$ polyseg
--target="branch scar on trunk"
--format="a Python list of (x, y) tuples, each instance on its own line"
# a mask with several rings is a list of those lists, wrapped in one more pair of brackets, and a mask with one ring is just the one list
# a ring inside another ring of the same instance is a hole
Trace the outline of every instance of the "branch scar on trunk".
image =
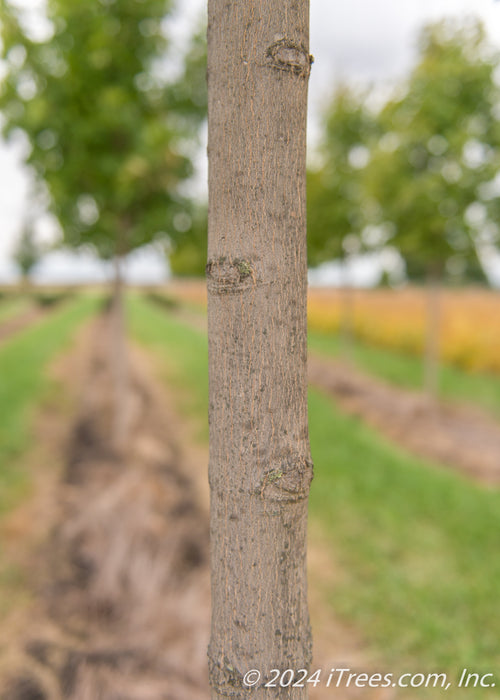
[(267, 500), (293, 502), (295, 502), (307, 497), (309, 492), (309, 487), (313, 477), (313, 463), (308, 459), (303, 457), (292, 460), (287, 460), (276, 466), (268, 470), (261, 481), (258, 491), (261, 497)]
[(219, 295), (228, 294), (232, 294), (242, 292), (249, 288), (255, 283), (254, 270), (250, 262), (243, 259), (227, 260), (224, 256), (216, 260), (209, 261), (206, 266), (206, 270), (208, 291)]
[(314, 58), (301, 46), (285, 39), (281, 39), (268, 47), (266, 53), (268, 65), (278, 70), (287, 71), (303, 77), (308, 77), (310, 73), (311, 68)]

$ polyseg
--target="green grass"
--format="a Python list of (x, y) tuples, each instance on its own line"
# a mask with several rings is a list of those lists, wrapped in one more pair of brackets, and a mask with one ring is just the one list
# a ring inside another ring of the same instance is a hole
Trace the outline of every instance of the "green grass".
[(385, 657), (399, 667), (410, 664), (416, 670), (446, 669), (455, 672), (463, 667), (496, 671), (500, 666), (498, 631), (500, 627), (500, 609), (497, 604), (500, 561), (497, 553), (500, 528), (500, 494), (477, 487), (459, 476), (416, 459), (394, 447), (356, 419), (343, 415), (328, 398), (316, 391), (310, 391), (310, 430), (315, 472), (310, 501), (310, 516), (328, 535), (336, 560), (340, 562), (343, 575), (337, 589), (331, 592), (331, 603), (346, 619), (353, 621), (374, 648), (383, 650)]
[(178, 320), (169, 314), (160, 306), (139, 296), (130, 296), (127, 306), (127, 314), (132, 334), (138, 341), (152, 350), (160, 362), (160, 367), (170, 386), (174, 389), (179, 400), (179, 407), (182, 413), (194, 417), (198, 422), (200, 440), (208, 440), (207, 414), (208, 396), (207, 355), (208, 351), (207, 340), (205, 335)]
[(0, 423), (0, 515), (13, 506), (27, 487), (28, 479), (20, 464), (22, 456), (31, 445), (32, 437), (30, 433), (36, 409), (46, 394), (54, 387), (46, 373), (47, 365), (54, 357), (65, 349), (79, 325), (97, 309), (97, 298), (88, 296), (83, 296), (58, 309), (48, 316), (13, 337), (0, 347), (0, 415), (2, 419)]
[[(385, 672), (417, 672), (448, 671), (453, 681), (464, 667), (480, 673), (500, 673), (498, 588), (500, 579), (498, 540), (500, 529), (500, 493), (477, 487), (457, 474), (415, 458), (398, 449), (356, 419), (342, 414), (329, 398), (316, 391), (310, 391), (310, 430), (315, 472), (310, 501), (310, 518), (341, 570), (327, 602), (334, 612), (356, 628), (359, 635), (380, 660)], [(207, 419), (206, 340), (202, 335), (140, 298), (130, 301), (130, 317), (135, 337), (153, 350), (165, 368), (165, 375), (182, 391), (185, 404), (201, 423)], [(498, 697), (494, 691), (481, 690), (481, 697)], [(466, 696), (474, 699), (479, 691), (469, 689)], [(418, 690), (414, 697), (428, 697), (430, 693)]]
[[(349, 360), (354, 366), (387, 382), (409, 389), (423, 390), (423, 366), (421, 358), (375, 347), (353, 339), (349, 354)], [(446, 400), (474, 403), (500, 418), (500, 377), (491, 375), (466, 372), (448, 365), (442, 365), (440, 371), (440, 396)], [(309, 336), (309, 349), (324, 356), (338, 357), (340, 353), (340, 341), (337, 335), (328, 335), (310, 331)]]

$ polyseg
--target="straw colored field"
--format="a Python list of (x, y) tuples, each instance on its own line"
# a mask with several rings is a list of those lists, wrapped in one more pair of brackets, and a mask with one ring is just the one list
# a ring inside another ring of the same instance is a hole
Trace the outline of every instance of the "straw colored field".
[[(327, 333), (338, 332), (343, 312), (349, 306), (350, 322), (353, 335), (363, 341), (385, 348), (416, 354), (422, 354), (425, 342), (427, 303), (425, 289), (408, 288), (401, 290), (349, 290), (311, 289), (309, 296), (309, 324), (311, 330)], [(461, 290), (443, 290), (440, 295), (440, 307), (441, 329), (439, 341), (441, 360), (470, 371), (485, 371), (500, 372), (500, 356), (497, 351), (500, 346), (500, 326), (494, 322), (500, 308), (500, 297), (496, 291), (465, 289)]]
[[(399, 290), (344, 290), (316, 288), (309, 289), (309, 330), (327, 334), (339, 332), (342, 317), (349, 313), (349, 324), (355, 337), (368, 344), (413, 355), (422, 355), (425, 343), (428, 301), (425, 289), (411, 287)], [(441, 359), (447, 363), (471, 372), (491, 372), (500, 373), (500, 325), (494, 322), (500, 310), (500, 296), (497, 291), (473, 289), (441, 290), (439, 296), (440, 334), (439, 343)], [(206, 292), (204, 280), (186, 280), (171, 282), (166, 290), (170, 296), (199, 309), (206, 307)]]

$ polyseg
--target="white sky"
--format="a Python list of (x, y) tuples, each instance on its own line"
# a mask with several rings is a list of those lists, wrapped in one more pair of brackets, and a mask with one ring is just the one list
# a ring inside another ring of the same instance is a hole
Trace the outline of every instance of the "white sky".
[[(318, 132), (318, 114), (338, 79), (380, 82), (389, 81), (404, 75), (414, 60), (416, 37), (419, 29), (425, 22), (452, 15), (474, 14), (482, 18), (492, 39), (500, 45), (500, 0), (311, 0), (311, 33), (310, 50), (315, 58), (310, 80), (309, 95), (310, 112), (309, 119), (310, 143)], [(27, 180), (20, 165), (17, 150), (0, 145), (0, 280), (5, 276), (13, 243), (19, 232), (20, 221), (27, 204)], [(182, 35), (192, 20), (203, 11), (204, 0), (179, 0), (182, 7), (182, 18), (176, 26), (176, 35)], [(46, 236), (50, 237), (51, 225), (46, 221), (43, 227)], [(22, 0), (23, 4), (29, 6), (38, 4), (40, 0)]]

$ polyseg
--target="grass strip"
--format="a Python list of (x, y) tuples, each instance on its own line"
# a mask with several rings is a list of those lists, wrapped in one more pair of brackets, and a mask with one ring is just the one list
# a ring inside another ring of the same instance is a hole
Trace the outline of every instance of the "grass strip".
[(57, 354), (64, 351), (79, 325), (97, 311), (98, 299), (92, 296), (81, 296), (63, 306), (41, 320), (12, 337), (0, 349), (0, 414), (2, 418), (0, 425), (0, 516), (17, 501), (26, 484), (27, 477), (20, 464), (20, 457), (30, 446), (31, 437), (30, 432), (35, 410), (52, 385), (51, 381), (46, 372), (47, 365)]
[(153, 351), (159, 361), (160, 369), (169, 385), (174, 389), (179, 401), (178, 407), (181, 413), (195, 419), (199, 426), (198, 433), (200, 441), (208, 441), (207, 411), (208, 403), (208, 372), (207, 368), (208, 346), (206, 335), (166, 312), (163, 308), (150, 300), (134, 295), (127, 300), (127, 317), (133, 337)]
[(317, 391), (310, 391), (310, 430), (315, 472), (310, 501), (310, 515), (328, 534), (336, 560), (340, 562), (343, 575), (337, 589), (331, 592), (331, 604), (336, 610), (355, 623), (369, 643), (401, 668), (406, 664), (417, 671), (446, 670), (456, 673), (464, 667), (486, 673), (498, 669), (498, 631), (500, 627), (500, 610), (497, 604), (500, 560), (497, 555), (500, 526), (500, 494), (474, 485), (461, 476), (414, 458), (390, 444), (359, 420), (342, 414), (330, 399)]

